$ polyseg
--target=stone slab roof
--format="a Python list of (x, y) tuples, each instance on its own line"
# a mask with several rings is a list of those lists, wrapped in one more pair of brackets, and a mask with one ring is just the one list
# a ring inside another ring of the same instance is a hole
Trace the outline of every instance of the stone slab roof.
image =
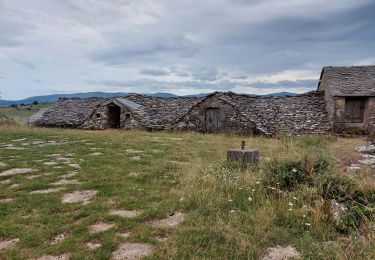
[(177, 120), (188, 112), (190, 108), (203, 99), (202, 97), (175, 97), (169, 98), (148, 96), (136, 94), (127, 94), (126, 99), (131, 101), (141, 106), (141, 109), (136, 113), (134, 115), (141, 124), (142, 125), (147, 128), (160, 129), (164, 129), (168, 128), (174, 124)]
[(38, 117), (34, 120), (33, 124), (38, 125), (45, 126), (78, 128), (82, 125), (84, 121), (88, 119), (94, 112), (98, 106), (107, 99), (101, 98), (97, 98), (81, 99), (77, 98), (69, 99), (63, 98), (65, 99), (61, 99), (53, 105), (48, 108)]
[(319, 85), (320, 90), (321, 85), (325, 85), (333, 96), (375, 96), (375, 66), (352, 66), (350, 67), (325, 67), (323, 68)]

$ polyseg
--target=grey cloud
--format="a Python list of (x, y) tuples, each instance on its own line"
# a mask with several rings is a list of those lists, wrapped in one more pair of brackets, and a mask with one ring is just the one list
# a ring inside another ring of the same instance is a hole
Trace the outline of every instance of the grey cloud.
[(219, 75), (218, 70), (214, 67), (197, 67), (199, 68), (194, 68), (192, 72), (192, 75), (195, 80), (210, 81), (214, 81), (218, 79)]
[(15, 58), (11, 58), (13, 59), (11, 60), (17, 64), (30, 69), (34, 69), (37, 67), (32, 63), (27, 61), (21, 60)]
[(129, 63), (134, 61), (147, 60), (153, 61), (166, 55), (170, 55), (178, 57), (193, 57), (198, 51), (194, 44), (180, 36), (166, 36), (168, 37), (157, 35), (154, 36), (150, 35), (146, 36), (140, 35), (132, 35), (134, 36), (130, 41), (128, 38), (126, 43), (119, 42), (107, 49), (94, 51), (88, 55), (94, 61), (98, 61), (110, 65), (116, 65)]
[(285, 81), (274, 82), (276, 83), (264, 82), (260, 81), (252, 83), (246, 85), (261, 89), (284, 88), (284, 89), (293, 88), (305, 88), (316, 89), (318, 85), (318, 80), (299, 80), (295, 81), (283, 80)]
[(162, 69), (154, 69), (148, 68), (144, 68), (140, 70), (139, 73), (143, 75), (160, 76), (165, 76), (171, 74), (167, 71)]

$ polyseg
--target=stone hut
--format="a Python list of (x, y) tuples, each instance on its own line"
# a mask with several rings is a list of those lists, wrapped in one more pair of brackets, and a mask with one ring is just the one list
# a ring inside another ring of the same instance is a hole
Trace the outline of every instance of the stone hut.
[(354, 66), (350, 67), (324, 67), (322, 71), (318, 88), (319, 91), (324, 91), (327, 114), (329, 119), (330, 125), (334, 132), (339, 133), (350, 131), (363, 131), (361, 132), (375, 131), (375, 66)]
[(178, 120), (176, 127), (178, 128), (204, 132), (228, 132), (242, 134), (256, 134), (260, 133), (270, 136), (283, 132), (294, 134), (313, 133), (322, 133), (329, 130), (329, 125), (325, 109), (324, 96), (323, 92), (314, 91), (308, 93), (296, 96), (278, 97), (255, 97), (228, 92), (216, 92), (208, 96), (189, 110), (188, 113)]
[(86, 120), (90, 118), (98, 106), (107, 100), (103, 98), (94, 98), (84, 99), (74, 98), (70, 99), (66, 98), (60, 98), (57, 102), (48, 108), (43, 111), (39, 112), (35, 115), (30, 118), (29, 123), (37, 126), (56, 127), (76, 128), (80, 128)]

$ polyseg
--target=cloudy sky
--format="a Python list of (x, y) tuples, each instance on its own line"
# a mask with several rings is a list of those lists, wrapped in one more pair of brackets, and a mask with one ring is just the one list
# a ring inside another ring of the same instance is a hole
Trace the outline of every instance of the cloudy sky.
[(3, 99), (17, 99), (35, 95), (95, 91), (112, 91), (145, 93), (168, 92), (179, 94), (205, 93), (217, 90), (260, 94), (283, 91), (302, 92), (315, 89), (322, 65), (364, 65), (375, 64), (375, 0), (186, 0), (182, 1), (166, 0), (0, 0), (0, 89)]

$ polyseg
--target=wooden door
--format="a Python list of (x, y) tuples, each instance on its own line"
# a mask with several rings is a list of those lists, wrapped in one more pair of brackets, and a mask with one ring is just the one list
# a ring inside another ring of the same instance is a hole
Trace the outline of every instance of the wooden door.
[(366, 99), (361, 97), (349, 97), (351, 98), (346, 98), (345, 103), (345, 121), (349, 123), (363, 123), (364, 117), (365, 105)]
[(211, 133), (218, 132), (220, 128), (220, 109), (218, 108), (207, 108), (205, 111), (206, 133), (207, 132)]

